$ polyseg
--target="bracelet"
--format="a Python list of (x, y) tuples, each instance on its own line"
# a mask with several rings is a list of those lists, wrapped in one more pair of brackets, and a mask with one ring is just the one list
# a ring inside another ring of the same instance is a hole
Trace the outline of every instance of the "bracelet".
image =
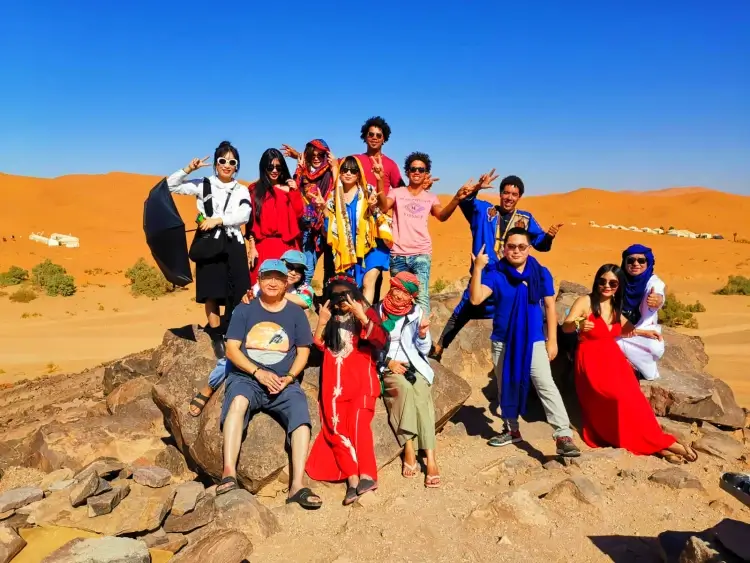
[(296, 377), (298, 377), (290, 372), (287, 372), (286, 375), (287, 376), (292, 378), (294, 380), (292, 381), (296, 380)]

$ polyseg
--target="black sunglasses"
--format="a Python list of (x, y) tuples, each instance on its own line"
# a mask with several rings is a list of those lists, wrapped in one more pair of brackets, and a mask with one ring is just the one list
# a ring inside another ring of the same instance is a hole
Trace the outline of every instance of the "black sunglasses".
[(409, 168), (409, 172), (412, 173), (425, 173), (427, 169), (424, 167), (415, 167), (413, 166)]
[(357, 168), (347, 167), (342, 167), (341, 170), (341, 174), (350, 173), (355, 175), (359, 173), (359, 170)]
[(281, 164), (276, 165), (274, 164), (270, 164), (266, 167), (266, 171), (269, 172), (276, 170), (280, 172), (283, 170)]
[(231, 159), (227, 160), (227, 159), (222, 157), (217, 159), (217, 163), (222, 166), (228, 164), (233, 167), (237, 167), (238, 161), (235, 159)]
[(647, 259), (642, 257), (628, 257), (626, 261), (627, 265), (632, 265), (636, 263), (643, 265), (647, 263)]
[(374, 138), (379, 139), (383, 138), (383, 134), (379, 132), (376, 132), (368, 131), (367, 135), (369, 139), (370, 138)]
[(288, 271), (289, 270), (303, 275), (306, 269), (304, 266), (300, 265), (294, 265), (287, 263), (286, 263)]
[(609, 286), (609, 288), (614, 289), (618, 288), (619, 286), (619, 281), (617, 280), (607, 279), (603, 278), (599, 278), (597, 283), (601, 287), (605, 287)]

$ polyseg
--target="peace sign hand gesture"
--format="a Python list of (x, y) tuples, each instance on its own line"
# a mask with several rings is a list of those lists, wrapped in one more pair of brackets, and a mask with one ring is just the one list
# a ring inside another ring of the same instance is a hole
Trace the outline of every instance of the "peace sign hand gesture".
[(308, 192), (309, 195), (312, 195), (312, 201), (315, 206), (319, 209), (325, 207), (326, 203), (319, 190), (315, 190), (314, 192)]
[(371, 157), (373, 175), (379, 180), (383, 179), (384, 175), (384, 169), (382, 159), (382, 155), (378, 155)]
[(425, 191), (430, 189), (434, 183), (439, 181), (441, 179), (439, 178), (433, 178), (430, 173), (427, 173), (424, 180), (423, 185), (423, 187)]
[(482, 245), (476, 257), (472, 252), (471, 256), (474, 267), (481, 270), (485, 268), (489, 262), (489, 256), (485, 252), (485, 245)]
[(207, 156), (202, 159), (196, 158), (192, 159), (190, 163), (186, 167), (188, 174), (193, 172), (201, 168), (205, 167), (212, 166), (212, 163), (208, 162), (211, 156)]
[(460, 201), (462, 201), (471, 195), (476, 191), (476, 188), (479, 184), (476, 183), (473, 178), (465, 183), (456, 193), (456, 198)]

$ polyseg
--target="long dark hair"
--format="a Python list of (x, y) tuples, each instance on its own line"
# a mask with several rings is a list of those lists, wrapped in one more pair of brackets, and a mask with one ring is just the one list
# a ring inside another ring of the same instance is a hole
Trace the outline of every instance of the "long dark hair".
[(228, 141), (222, 141), (219, 145), (215, 150), (213, 163), (215, 171), (217, 163), (219, 158), (224, 157), (230, 151), (233, 155), (233, 156), (237, 161), (236, 171), (239, 172), (240, 168), (240, 155), (238, 150)]
[(274, 159), (278, 159), (281, 168), (279, 177), (276, 183), (280, 184), (284, 184), (292, 177), (290, 173), (286, 162), (282, 153), (278, 149), (272, 148), (268, 148), (262, 155), (259, 164), (259, 179), (255, 185), (253, 191), (253, 217), (256, 222), (260, 222), (260, 215), (261, 207), (267, 193), (274, 194), (272, 187), (271, 181), (268, 176), (267, 168)]
[[(335, 353), (340, 351), (345, 346), (341, 339), (339, 328), (345, 328), (352, 332), (357, 330), (358, 322), (351, 313), (347, 321), (340, 321), (336, 319), (336, 310), (331, 303), (331, 307), (333, 316), (325, 328), (323, 338), (327, 348)], [(339, 293), (342, 288), (351, 293), (352, 300), (362, 303), (366, 310), (370, 305), (365, 298), (358, 286), (354, 283), (341, 279), (331, 279), (326, 287), (323, 297), (323, 303), (333, 300), (334, 294), (334, 289), (339, 289)]]
[(604, 264), (598, 270), (595, 275), (590, 296), (592, 313), (597, 317), (601, 317), (601, 308), (600, 304), (601, 294), (598, 280), (606, 273), (613, 273), (617, 278), (619, 285), (614, 295), (611, 299), (614, 318), (614, 322), (619, 321), (622, 312), (624, 291), (625, 287), (625, 278), (623, 270), (617, 265), (613, 264)]

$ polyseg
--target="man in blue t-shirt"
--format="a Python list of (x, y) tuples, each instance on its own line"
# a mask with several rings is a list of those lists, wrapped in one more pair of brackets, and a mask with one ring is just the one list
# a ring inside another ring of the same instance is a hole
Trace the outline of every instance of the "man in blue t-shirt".
[(224, 459), (223, 477), (216, 494), (222, 494), (237, 488), (236, 467), (243, 434), (253, 413), (259, 411), (271, 413), (285, 425), (291, 448), (291, 464), (292, 480), (287, 503), (295, 502), (308, 509), (318, 509), (323, 501), (308, 488), (303, 487), (303, 475), (310, 442), (310, 420), (307, 401), (298, 381), (309, 357), (312, 335), (310, 324), (301, 307), (286, 299), (288, 269), (283, 261), (275, 259), (264, 260), (259, 269), (260, 295), (248, 304), (241, 304), (234, 310), (226, 337), (227, 358), (231, 363), (232, 369), (227, 378), (221, 420), (224, 439), (223, 449)]
[[(515, 226), (508, 231), (500, 252), (503, 258), (488, 266), (490, 259), (483, 245), (473, 259), (473, 268), (469, 291), (471, 304), (477, 306), (490, 298), (494, 299), (493, 327), (491, 345), (495, 374), (497, 379), (501, 414), (504, 424), (503, 432), (489, 440), (490, 446), (503, 446), (522, 441), (518, 420), (519, 415), (524, 414), (530, 384), (534, 385), (544, 408), (548, 422), (553, 426), (558, 455), (574, 457), (581, 453), (573, 442), (569, 419), (562, 399), (552, 377), (550, 362), (557, 356), (557, 318), (555, 308), (553, 279), (550, 272), (529, 255), (531, 237), (528, 231)], [(547, 336), (545, 340), (543, 305), (546, 314)]]

